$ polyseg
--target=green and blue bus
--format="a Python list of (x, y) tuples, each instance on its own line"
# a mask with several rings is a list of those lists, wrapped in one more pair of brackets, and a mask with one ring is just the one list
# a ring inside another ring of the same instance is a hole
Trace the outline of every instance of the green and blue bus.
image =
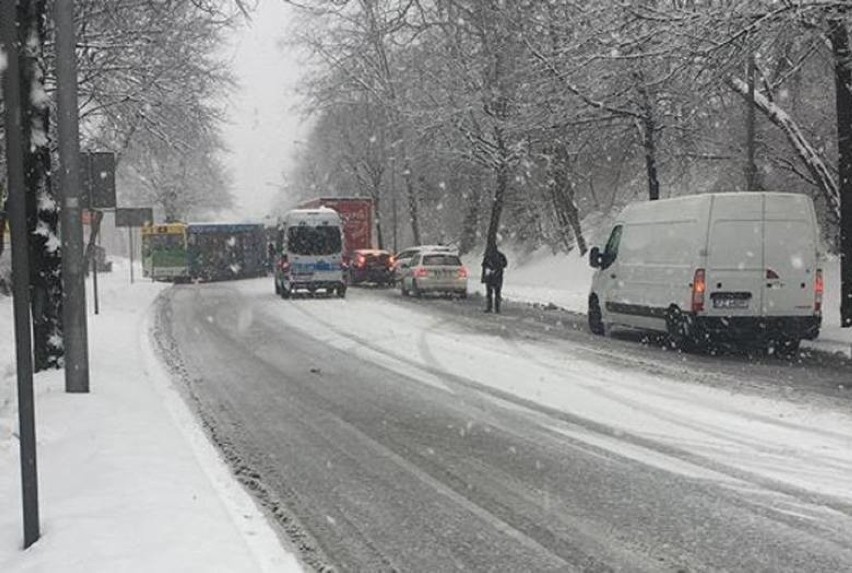
[(155, 280), (174, 281), (208, 281), (238, 279), (265, 275), (268, 267), (267, 232), (262, 224), (205, 223), (171, 223), (160, 225), (151, 225), (142, 228), (142, 247), (143, 275)]

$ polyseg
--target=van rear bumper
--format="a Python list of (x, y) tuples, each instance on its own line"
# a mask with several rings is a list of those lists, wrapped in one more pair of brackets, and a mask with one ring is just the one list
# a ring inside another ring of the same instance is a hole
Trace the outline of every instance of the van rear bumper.
[(320, 281), (292, 282), (288, 283), (290, 290), (294, 291), (299, 290), (306, 290), (335, 289), (346, 286), (343, 281), (327, 281)]
[(698, 335), (705, 334), (714, 339), (727, 340), (763, 340), (785, 338), (791, 338), (812, 340), (818, 337), (821, 324), (821, 316), (810, 316), (776, 317), (695, 317), (694, 322)]

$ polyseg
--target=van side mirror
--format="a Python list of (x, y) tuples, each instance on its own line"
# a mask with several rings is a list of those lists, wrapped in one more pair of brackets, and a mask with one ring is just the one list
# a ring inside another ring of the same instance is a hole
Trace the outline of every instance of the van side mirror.
[(589, 263), (592, 268), (602, 268), (603, 255), (601, 253), (599, 248), (595, 246), (590, 250), (589, 255)]

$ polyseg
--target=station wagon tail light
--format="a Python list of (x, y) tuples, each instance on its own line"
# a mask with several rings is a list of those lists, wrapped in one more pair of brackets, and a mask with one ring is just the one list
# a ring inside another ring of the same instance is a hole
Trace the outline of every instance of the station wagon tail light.
[(692, 294), (691, 309), (693, 313), (696, 313), (704, 311), (706, 286), (704, 269), (696, 269), (692, 286)]
[(461, 267), (458, 272), (458, 277), (466, 279), (469, 275), (468, 270), (466, 267)]
[(414, 274), (413, 272), (414, 277), (419, 278), (423, 278), (427, 277), (429, 273), (427, 269), (422, 267), (418, 267), (420, 268), (415, 269)]
[(823, 269), (817, 269), (815, 279), (815, 298), (814, 309), (815, 313), (821, 313), (821, 309), (822, 305), (824, 290), (824, 284)]

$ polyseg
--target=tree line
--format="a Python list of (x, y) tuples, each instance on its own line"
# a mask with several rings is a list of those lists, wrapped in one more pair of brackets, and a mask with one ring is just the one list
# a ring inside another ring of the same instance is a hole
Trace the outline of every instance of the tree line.
[[(231, 201), (229, 177), (220, 160), (224, 146), (219, 129), (225, 113), (223, 95), (234, 83), (221, 54), (226, 33), (244, 18), (244, 8), (239, 0), (142, 1), (134, 0), (76, 0), (75, 15), (79, 80), (78, 84), (81, 149), (116, 153), (118, 202), (122, 206), (153, 206), (168, 220), (184, 219), (201, 212), (227, 207)], [(21, 53), (21, 98), (25, 105), (22, 124), (25, 140), (30, 142), (25, 158), (30, 271), (30, 300), (36, 370), (62, 366), (61, 267), (56, 180), (55, 65), (52, 0), (16, 0), (18, 46)], [(5, 206), (5, 138), (0, 138), (0, 198)], [(5, 223), (5, 208), (0, 208), (0, 223)]]
[(320, 0), (297, 4), (300, 16), (291, 40), (310, 51), (312, 65), (302, 84), (314, 125), (285, 191), (291, 200), (319, 194), (372, 196), (379, 206), (379, 238), (385, 247), (443, 240), (456, 242), (465, 251), (504, 235), (531, 245), (586, 252), (587, 238), (581, 221), (603, 217), (630, 200), (662, 198), (697, 192), (761, 189), (807, 193), (815, 199), (829, 246), (840, 248), (841, 195), (851, 204), (849, 171), (852, 165), (849, 83), (849, 28), (852, 6), (841, 0), (602, 0), (590, 3), (565, 0)]

